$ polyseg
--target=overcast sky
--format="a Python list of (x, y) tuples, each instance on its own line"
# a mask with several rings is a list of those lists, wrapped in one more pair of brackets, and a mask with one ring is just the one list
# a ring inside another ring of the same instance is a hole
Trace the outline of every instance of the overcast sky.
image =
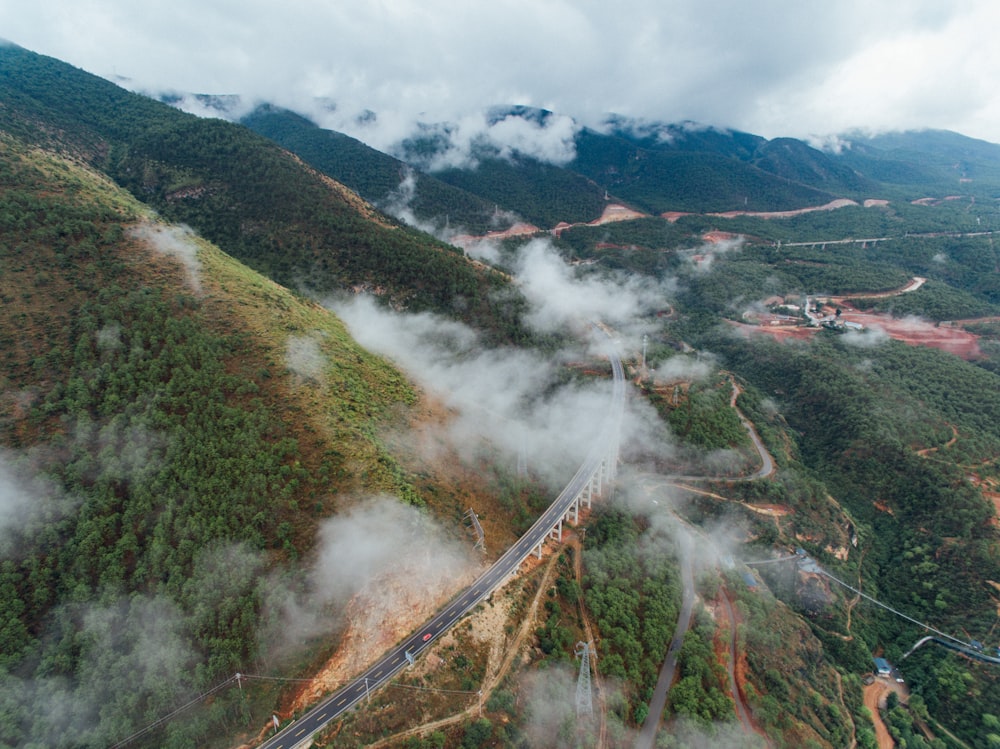
[[(0, 37), (101, 75), (129, 77), (132, 88), (243, 95), (301, 109), (314, 97), (326, 97), (338, 105), (326, 123), (381, 146), (402, 136), (415, 120), (458, 120), (491, 105), (512, 103), (545, 107), (592, 124), (605, 112), (672, 122), (687, 120), (751, 131), (766, 136), (823, 136), (851, 129), (945, 128), (1000, 143), (1000, 46), (991, 39), (1000, 25), (1000, 2), (993, 0), (608, 0), (105, 0), (0, 0)], [(365, 108), (378, 113), (378, 128), (361, 133), (352, 122)]]

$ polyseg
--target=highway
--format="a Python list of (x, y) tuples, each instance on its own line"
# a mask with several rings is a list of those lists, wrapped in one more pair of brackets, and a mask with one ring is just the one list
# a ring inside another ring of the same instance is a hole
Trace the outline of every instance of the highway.
[(495, 562), (489, 569), (414, 633), (399, 643), (362, 674), (260, 745), (260, 749), (291, 749), (302, 744), (398, 674), (409, 662), (407, 655), (413, 659), (515, 573), (523, 560), (537, 547), (541, 545), (578, 499), (594, 477), (600, 473), (612, 447), (616, 447), (625, 401), (625, 385), (624, 370), (617, 352), (608, 349), (613, 375), (613, 393), (603, 427), (588, 456), (560, 494), (524, 535)]

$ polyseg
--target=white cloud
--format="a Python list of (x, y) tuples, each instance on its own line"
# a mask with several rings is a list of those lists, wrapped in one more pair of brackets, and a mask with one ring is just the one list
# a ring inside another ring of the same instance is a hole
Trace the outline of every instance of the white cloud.
[(133, 228), (131, 232), (132, 236), (146, 243), (155, 250), (176, 260), (181, 264), (185, 272), (189, 286), (197, 294), (201, 294), (200, 262), (197, 257), (198, 249), (194, 232), (188, 227), (146, 223)]
[(691, 382), (700, 382), (706, 380), (717, 368), (717, 363), (714, 356), (708, 355), (691, 356), (678, 354), (667, 359), (656, 367), (653, 376), (656, 381), (669, 383), (678, 381)]
[(23, 453), (0, 449), (0, 558), (16, 556), (21, 548), (21, 539), (32, 535), (51, 523), (72, 512), (79, 503), (76, 499), (67, 495), (39, 470), (40, 458), (39, 454)]
[(521, 248), (516, 264), (519, 287), (533, 307), (528, 320), (537, 329), (548, 332), (569, 326), (583, 328), (592, 320), (599, 320), (613, 327), (634, 325), (637, 320), (667, 306), (667, 297), (672, 291), (672, 286), (662, 284), (644, 276), (577, 275), (572, 267), (566, 264), (546, 239), (533, 239)]
[[(579, 278), (545, 241), (530, 241), (512, 263), (517, 267), (516, 281), (531, 305), (526, 319), (543, 332), (571, 328), (582, 342), (552, 356), (519, 349), (484, 349), (473, 331), (461, 324), (429, 314), (397, 315), (362, 297), (330, 304), (362, 345), (392, 358), (428, 391), (452, 408), (452, 418), (440, 438), (467, 460), (479, 459), (484, 451), (507, 456), (512, 466), (517, 455), (527, 455), (529, 471), (556, 487), (565, 481), (592, 447), (608, 406), (609, 380), (588, 378), (559, 384), (567, 362), (592, 361), (606, 353), (607, 336), (591, 329), (592, 319), (614, 327), (623, 357), (638, 354), (650, 311), (663, 308), (671, 284), (614, 275), (589, 274)], [(671, 453), (674, 440), (646, 403), (639, 399), (629, 405), (621, 440), (623, 451), (640, 455), (643, 461)]]
[(286, 367), (300, 378), (320, 383), (325, 380), (324, 371), (327, 361), (315, 337), (291, 335), (286, 341)]
[[(769, 137), (819, 135), (856, 128), (945, 127), (1000, 142), (1000, 94), (993, 83), (1000, 75), (1000, 53), (985, 35), (1000, 24), (1000, 7), (991, 0), (904, 0), (845, 0), (840, 3), (804, 3), (793, 0), (631, 0), (625, 3), (507, 0), (473, 4), (444, 0), (395, 0), (391, 3), (333, 3), (304, 0), (276, 4), (262, 0), (178, 0), (137, 4), (124, 0), (36, 0), (30, 3), (0, 1), (0, 30), (14, 42), (105, 76), (129, 76), (137, 87), (224, 94), (236, 93), (330, 116), (329, 107), (315, 104), (315, 96), (334, 101), (338, 127), (378, 146), (397, 142), (411, 132), (415, 122), (460, 122), (495, 105), (516, 104), (543, 107), (596, 124), (609, 111), (656, 120), (691, 120), (754, 131)], [(525, 143), (525, 136), (542, 136), (544, 154), (560, 153), (559, 133), (525, 131), (522, 123), (507, 123), (494, 131), (500, 143)], [(358, 115), (368, 110), (379, 113), (374, 124), (359, 125)]]
[(0, 452), (0, 540), (5, 532), (21, 527), (29, 517), (35, 513), (37, 504), (41, 499), (40, 494), (44, 496), (45, 491), (20, 475), (13, 462), (13, 457), (5, 452)]
[(304, 584), (298, 586), (276, 577), (265, 586), (266, 616), (265, 639), (278, 650), (299, 648), (303, 639), (330, 631), (343, 624), (341, 617), (350, 609), (350, 626), (357, 631), (376, 631), (387, 622), (405, 620), (427, 603), (449, 593), (477, 568), (471, 556), (471, 545), (463, 546), (444, 532), (428, 515), (389, 496), (366, 498), (320, 525), (317, 545)]

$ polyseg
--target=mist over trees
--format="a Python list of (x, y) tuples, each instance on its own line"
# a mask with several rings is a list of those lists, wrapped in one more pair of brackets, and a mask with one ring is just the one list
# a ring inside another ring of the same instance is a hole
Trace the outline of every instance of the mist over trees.
[[(108, 746), (249, 667), (307, 679), (356, 631), (402, 627), (504, 548), (496, 541), (482, 560), (470, 553), (464, 513), (479, 504), (498, 539), (512, 539), (537, 516), (589, 449), (606, 396), (605, 328), (620, 347), (632, 379), (618, 485), (586, 519), (579, 581), (567, 555), (540, 598), (519, 665), (482, 698), (483, 715), (406, 741), (411, 746), (571, 745), (573, 651), (588, 623), (596, 634), (596, 673), (608, 681), (609, 746), (626, 746), (647, 717), (664, 718), (663, 745), (769, 740), (776, 746), (874, 746), (873, 724), (861, 700), (873, 653), (898, 663), (924, 630), (791, 564), (770, 562), (801, 548), (823, 568), (908, 615), (993, 651), (997, 642), (997, 487), (1000, 483), (1000, 281), (992, 149), (966, 152), (981, 163), (975, 183), (953, 183), (954, 148), (970, 144), (934, 135), (864, 140), (839, 156), (737, 132), (639, 129), (623, 121), (598, 134), (533, 111), (497, 113), (492, 143), (433, 128), (389, 158), (284, 112), (259, 109), (243, 126), (187, 115), (47, 58), (0, 46), (0, 718), (0, 742), (16, 746)], [(930, 644), (903, 662), (909, 701), (891, 701), (881, 718), (907, 746), (993, 746), (1000, 731), (997, 667)], [(292, 693), (274, 686), (223, 691), (146, 741), (148, 746), (223, 746), (250, 735)], [(649, 716), (651, 694), (681, 610), (680, 561), (698, 556), (697, 604), (664, 716)], [(486, 677), (486, 656), (448, 644), (414, 687), (475, 694)], [(458, 249), (407, 224), (489, 231), (499, 218), (535, 221), (544, 231), (524, 239), (479, 238)], [(895, 338), (889, 324), (912, 317), (930, 329), (974, 334), (967, 358)], [(806, 297), (850, 317), (847, 304), (883, 322), (858, 331), (806, 324)], [(760, 734), (741, 731), (726, 669), (732, 630), (746, 705)], [(854, 204), (777, 218), (718, 212), (814, 208), (837, 196)], [(540, 579), (529, 569), (527, 590), (496, 629), (509, 637)], [(646, 214), (634, 220), (589, 225), (615, 200)], [(379, 730), (349, 716), (349, 729), (328, 741), (374, 742)], [(751, 423), (777, 470), (755, 477), (760, 456), (741, 415)], [(753, 590), (735, 566), (763, 561)], [(523, 707), (535, 698), (552, 706), (551, 716)], [(445, 716), (456, 705), (443, 699), (426, 713)]]

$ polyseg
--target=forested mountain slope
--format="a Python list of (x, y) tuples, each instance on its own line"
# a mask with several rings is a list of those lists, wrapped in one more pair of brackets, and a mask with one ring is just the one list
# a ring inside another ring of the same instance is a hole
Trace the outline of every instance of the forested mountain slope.
[(482, 234), (495, 227), (495, 203), (452, 186), (436, 178), (415, 170), (396, 158), (380, 152), (347, 135), (319, 127), (307, 119), (290, 111), (265, 105), (240, 119), (241, 123), (296, 154), (313, 167), (355, 191), (365, 199), (390, 211), (410, 210), (416, 219), (431, 222), (441, 218), (438, 228), (443, 231), (449, 224)]
[[(846, 134), (836, 149), (822, 150), (794, 137), (767, 139), (756, 135), (690, 123), (667, 124), (610, 116), (601, 129), (578, 126), (564, 147), (572, 158), (554, 163), (494, 141), (487, 131), (466, 146), (455, 143), (457, 126), (446, 123), (425, 124), (395, 147), (397, 159), (373, 150), (342, 133), (321, 129), (302, 116), (264, 105), (242, 121), (297, 154), (319, 170), (350, 185), (371, 201), (399, 205), (401, 197), (419, 220), (481, 233), (498, 227), (494, 207), (548, 230), (561, 222), (582, 223), (597, 220), (609, 200), (625, 202), (632, 208), (655, 215), (666, 212), (784, 211), (822, 205), (839, 198), (912, 200), (958, 192), (987, 197), (1000, 186), (1000, 147), (948, 132), (928, 131), (880, 135)], [(523, 128), (545, 128), (555, 114), (526, 106), (493, 109), (486, 125), (492, 127), (506, 120), (523, 120)], [(450, 164), (457, 157), (464, 165)]]
[[(282, 560), (293, 560), (313, 546), (316, 520), (339, 508), (351, 492), (386, 493), (422, 501), (375, 435), (376, 424), (415, 395), (398, 372), (357, 345), (334, 316), (251, 271), (188, 231), (159, 223), (144, 206), (105, 178), (75, 162), (4, 135), (0, 137), (0, 446), (0, 481), (3, 491), (0, 632), (0, 744), (42, 746), (107, 746), (171, 710), (180, 696), (200, 691), (267, 651), (268, 617), (278, 617), (280, 605), (266, 581)], [(175, 726), (171, 741), (207, 735), (203, 716)]]
[(0, 47), (0, 127), (29, 141), (74, 152), (118, 182), (169, 220), (185, 223), (230, 254), (282, 284), (319, 293), (362, 286), (414, 311), (430, 309), (452, 313), (460, 306), (465, 317), (499, 338), (524, 337), (516, 318), (517, 294), (507, 294), (501, 303), (495, 292), (507, 285), (504, 278), (468, 262), (459, 251), (374, 212), (353, 193), (307, 167), (272, 142), (244, 128), (219, 120), (203, 120), (123, 89), (63, 63), (10, 45)]
[[(526, 745), (540, 677), (567, 671), (570, 697), (579, 667), (573, 643), (595, 637), (610, 747), (626, 747), (643, 719), (680, 609), (685, 537), (701, 552), (696, 613), (679, 655), (680, 678), (664, 715), (669, 732), (688, 719), (708, 744), (736, 729), (726, 663), (733, 663), (753, 720), (738, 730), (747, 745), (802, 746), (875, 746), (871, 720), (862, 707), (862, 680), (877, 653), (898, 660), (926, 630), (797, 563), (799, 546), (820, 567), (909, 616), (993, 649), (998, 641), (1000, 424), (1000, 260), (993, 189), (995, 147), (939, 132), (864, 139), (834, 155), (793, 141), (692, 126), (643, 126), (618, 118), (602, 130), (576, 130), (576, 160), (559, 166), (482, 143), (477, 168), (413, 176), (420, 216), (471, 216), (511, 209), (545, 227), (563, 220), (589, 221), (617, 198), (649, 212), (686, 209), (699, 214), (576, 227), (532, 243), (546, 299), (626, 309), (617, 332), (635, 384), (628, 414), (638, 428), (622, 442), (623, 469), (608, 505), (586, 517), (587, 537), (518, 577), (511, 598), (496, 598), (405, 677), (413, 695), (385, 690), (320, 741), (363, 746), (430, 716), (458, 717), (446, 733), (388, 739), (409, 747)], [(437, 483), (429, 459), (414, 468), (383, 445), (381, 425), (400, 426), (418, 396), (399, 372), (352, 341), (339, 321), (305, 295), (364, 288), (399, 309), (440, 311), (502, 342), (537, 340), (521, 322), (526, 300), (506, 276), (383, 215), (333, 178), (340, 173), (367, 197), (389, 196), (409, 174), (402, 163), (288, 113), (261, 109), (250, 122), (301, 152), (298, 158), (243, 126), (189, 116), (60, 63), (10, 46), (0, 48), (0, 614), (0, 743), (29, 746), (108, 746), (248, 664), (278, 664), (271, 673), (308, 674), (334, 648), (345, 611), (328, 603), (319, 612), (327, 627), (305, 662), (289, 666), (275, 642), (298, 605), (323, 596), (298, 564), (317, 544), (317, 523), (347, 508), (356, 493), (390, 493), (412, 504), (445, 508), (458, 528), (470, 493), (460, 481)], [(1000, 672), (992, 665), (930, 645), (905, 659), (911, 708), (891, 711), (908, 746), (992, 746), (1000, 728)], [(288, 706), (275, 694), (229, 689), (155, 737), (158, 747), (222, 746)], [(497, 554), (550, 500), (525, 471), (495, 470), (484, 447), (462, 480), (491, 482), (486, 521)], [(886, 333), (918, 313), (913, 325), (967, 336), (966, 360)], [(887, 200), (783, 218), (708, 215), (717, 210), (796, 207), (873, 194)], [(430, 128), (405, 145), (417, 167), (447, 145), (446, 130)], [(574, 353), (555, 369), (570, 391), (600, 370)], [(764, 472), (744, 418), (755, 428), (776, 469)], [(550, 382), (529, 398), (531, 409), (548, 417)], [(543, 126), (548, 113), (518, 108), (494, 116), (524, 116)], [(863, 311), (872, 321), (864, 330), (834, 323)], [(822, 308), (828, 327), (810, 323), (806, 300)], [(521, 247), (491, 247), (514, 268)], [(502, 650), (509, 675), (485, 665)], [(440, 549), (425, 544), (421, 554), (436, 566)], [(740, 563), (761, 564), (749, 584)], [(494, 639), (475, 640), (484, 618)]]

